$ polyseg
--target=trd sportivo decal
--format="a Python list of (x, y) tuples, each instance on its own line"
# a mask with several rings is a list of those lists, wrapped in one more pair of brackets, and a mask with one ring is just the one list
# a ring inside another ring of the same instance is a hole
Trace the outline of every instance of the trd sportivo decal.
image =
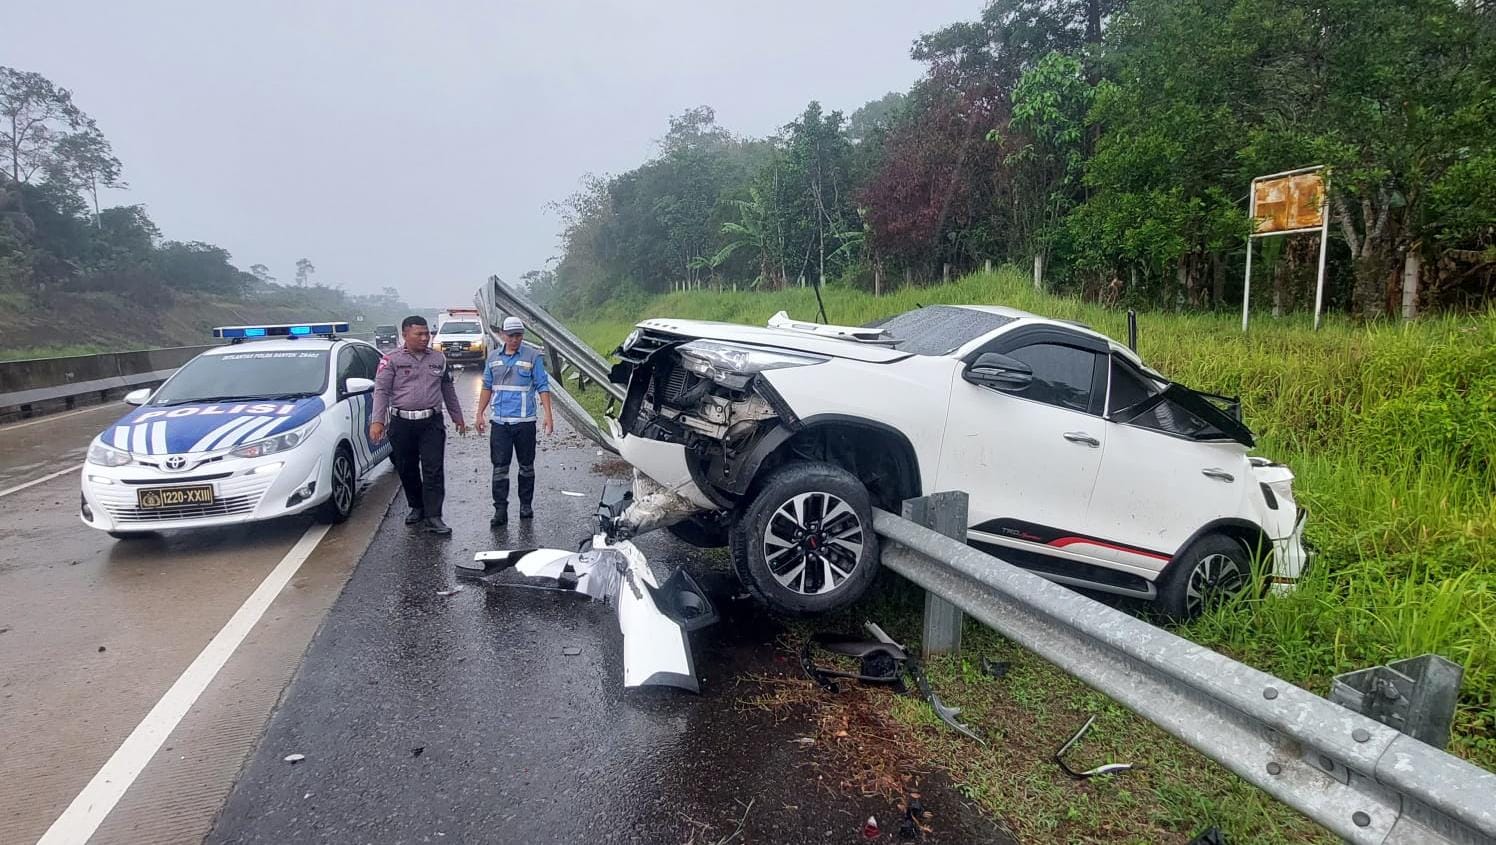
[(1084, 551), (1084, 547), (1101, 548), (1146, 557), (1165, 562), (1171, 560), (1172, 556), (1166, 553), (1125, 544), (1014, 519), (1000, 518), (972, 526), (969, 530), (1059, 548), (1077, 547), (1072, 551)]

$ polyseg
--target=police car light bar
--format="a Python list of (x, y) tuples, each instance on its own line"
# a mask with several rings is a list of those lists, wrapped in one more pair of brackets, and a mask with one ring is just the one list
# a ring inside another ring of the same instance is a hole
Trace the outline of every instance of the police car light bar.
[(331, 337), (349, 332), (351, 325), (347, 322), (332, 322), (328, 323), (315, 323), (243, 326), (232, 326), (214, 327), (213, 338), (228, 339), (238, 342), (245, 340), (276, 338), (290, 338), (314, 336), (321, 337)]

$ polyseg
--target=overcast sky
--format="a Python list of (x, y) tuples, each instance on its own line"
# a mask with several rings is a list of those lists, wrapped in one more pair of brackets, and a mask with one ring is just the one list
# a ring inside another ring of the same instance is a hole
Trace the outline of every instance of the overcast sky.
[(847, 112), (891, 90), (904, 90), (921, 74), (908, 49), (918, 34), (979, 15), (983, 0), (758, 0), (752, 3), (544, 0), (524, 3), (384, 2), (66, 2), (7, 3), (0, 32), (0, 63), (41, 73), (67, 88), (110, 138), (131, 188), (115, 202), (144, 204), (167, 238), (208, 241), (228, 248), (241, 268), (261, 262), (285, 282), (303, 255), (317, 265), (317, 279), (361, 293), (394, 284), (413, 305), (464, 304), (487, 273), (512, 279), (555, 256), (558, 221), (545, 205), (574, 191), (582, 173), (620, 173), (650, 157), (670, 115), (702, 103), (716, 108), (719, 123), (735, 133), (761, 136), (792, 120), (810, 99)]

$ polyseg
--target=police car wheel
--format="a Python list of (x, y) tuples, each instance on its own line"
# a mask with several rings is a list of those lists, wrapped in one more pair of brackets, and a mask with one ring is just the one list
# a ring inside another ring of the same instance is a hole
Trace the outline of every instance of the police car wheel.
[(859, 598), (875, 578), (879, 557), (868, 492), (857, 478), (840, 467), (820, 462), (795, 462), (776, 469), (757, 485), (756, 493), (734, 522), (730, 535), (734, 567), (747, 588), (770, 607), (794, 615), (822, 613), (844, 607)]
[(331, 490), (328, 499), (319, 506), (317, 514), (319, 520), (327, 523), (334, 524), (346, 521), (352, 512), (356, 495), (356, 477), (351, 449), (345, 444), (339, 446), (332, 459)]

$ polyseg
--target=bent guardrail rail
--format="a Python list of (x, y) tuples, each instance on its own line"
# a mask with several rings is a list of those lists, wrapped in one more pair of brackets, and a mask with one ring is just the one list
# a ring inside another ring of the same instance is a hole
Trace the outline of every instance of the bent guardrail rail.
[[(883, 564), (1120, 703), (1349, 842), (1381, 845), (1496, 842), (1496, 775), (1291, 684), (1069, 590), (908, 519), (878, 509), (873, 527), (881, 539)], [(964, 526), (965, 495), (940, 494), (927, 510), (957, 507)]]
[(483, 318), (485, 331), (495, 347), (500, 343), (499, 328), (505, 316), (517, 316), (526, 323), (528, 330), (543, 341), (551, 378), (552, 400), (555, 408), (578, 431), (606, 450), (617, 454), (618, 449), (609, 433), (603, 430), (596, 419), (564, 388), (568, 366), (576, 372), (579, 388), (585, 388), (587, 382), (594, 382), (614, 401), (622, 402), (624, 390), (609, 381), (607, 360), (577, 338), (560, 322), (518, 290), (511, 288), (494, 275), (488, 279), (475, 295), (475, 302)]

